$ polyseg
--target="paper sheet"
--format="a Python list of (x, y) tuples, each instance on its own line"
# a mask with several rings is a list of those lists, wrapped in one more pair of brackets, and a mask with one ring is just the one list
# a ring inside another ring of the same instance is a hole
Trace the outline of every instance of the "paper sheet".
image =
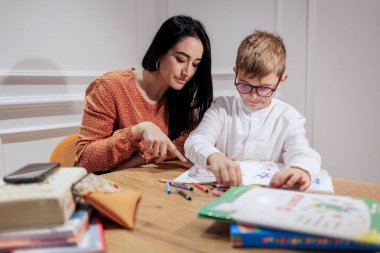
[[(283, 168), (284, 164), (267, 161), (239, 161), (243, 179), (243, 185), (248, 185), (252, 184), (259, 185), (268, 186), (271, 179), (276, 172)], [(173, 180), (177, 182), (190, 183), (211, 183), (216, 182), (216, 179), (212, 172), (205, 168), (203, 168), (197, 165), (195, 165)], [(334, 191), (331, 178), (326, 170), (322, 169), (320, 174), (317, 178), (312, 184), (307, 191), (310, 192), (318, 192), (333, 193)]]

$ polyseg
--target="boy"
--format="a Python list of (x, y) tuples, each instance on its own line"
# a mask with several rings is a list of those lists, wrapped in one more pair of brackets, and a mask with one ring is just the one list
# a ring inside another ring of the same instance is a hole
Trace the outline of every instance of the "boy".
[(291, 187), (299, 184), (301, 192), (306, 190), (319, 173), (321, 160), (319, 154), (309, 146), (304, 127), (305, 120), (295, 108), (273, 97), (277, 89), (282, 86), (289, 76), (285, 73), (286, 57), (286, 51), (281, 37), (268, 32), (256, 30), (253, 34), (246, 37), (241, 43), (237, 51), (236, 65), (233, 69), (235, 73), (235, 85), (240, 95), (217, 98), (204, 116), (199, 126), (190, 135), (185, 144), (185, 155), (194, 163), (209, 169), (215, 176), (218, 182), (232, 186), (241, 185), (242, 179), (240, 167), (235, 161), (250, 160), (265, 160), (284, 163), (285, 167), (274, 175), (270, 183), (270, 187), (280, 188), (284, 186)]

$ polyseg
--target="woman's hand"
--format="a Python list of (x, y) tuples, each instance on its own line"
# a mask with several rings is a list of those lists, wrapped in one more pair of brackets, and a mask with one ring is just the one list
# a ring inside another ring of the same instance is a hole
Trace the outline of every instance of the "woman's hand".
[(215, 154), (211, 154), (208, 158), (208, 169), (213, 173), (217, 180), (217, 182), (228, 186), (236, 186), (241, 185), (242, 182), (242, 178), (240, 166), (235, 162), (228, 158), (224, 155), (220, 153), (213, 153)]
[(304, 191), (309, 187), (311, 183), (311, 179), (310, 176), (307, 171), (304, 170), (300, 168), (294, 167), (289, 167), (291, 168), (286, 168), (282, 169), (276, 173), (275, 173), (270, 182), (270, 187), (275, 188), (281, 188), (285, 186), (286, 187), (291, 188), (297, 185), (301, 186), (299, 187), (300, 191)]
[(153, 159), (158, 163), (159, 162), (165, 161), (168, 155), (168, 152), (173, 153), (173, 155), (183, 162), (187, 161), (186, 159), (171, 141), (166, 134), (165, 135), (158, 126), (151, 122), (142, 122), (134, 126), (131, 130), (134, 138), (140, 140), (144, 140), (147, 146), (146, 152), (150, 154)]

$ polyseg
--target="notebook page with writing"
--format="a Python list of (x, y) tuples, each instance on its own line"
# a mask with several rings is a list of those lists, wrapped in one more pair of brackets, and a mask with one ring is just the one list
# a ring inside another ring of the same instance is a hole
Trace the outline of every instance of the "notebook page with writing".
[[(251, 160), (249, 161), (237, 161), (239, 164), (241, 169), (243, 180), (243, 185), (248, 185), (252, 184), (264, 186), (268, 186), (273, 175), (285, 166), (281, 163), (277, 163), (270, 161), (261, 161)], [(203, 168), (197, 165), (194, 165), (189, 169), (173, 180), (177, 182), (188, 183), (204, 183), (202, 184), (212, 183), (216, 182), (216, 179), (212, 172), (206, 168)], [(334, 191), (331, 177), (326, 170), (322, 169), (321, 172), (317, 178), (311, 185), (307, 191), (310, 192), (314, 192), (333, 193)]]

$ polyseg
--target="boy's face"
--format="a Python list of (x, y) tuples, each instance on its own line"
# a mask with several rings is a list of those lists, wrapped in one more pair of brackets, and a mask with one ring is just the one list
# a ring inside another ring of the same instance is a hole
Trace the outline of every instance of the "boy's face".
[[(242, 83), (257, 87), (265, 87), (273, 89), (277, 89), (286, 79), (287, 77), (286, 73), (282, 76), (281, 81), (275, 73), (271, 73), (270, 75), (263, 77), (260, 81), (258, 77), (253, 78), (250, 74), (249, 76), (245, 71), (239, 70), (237, 74), (236, 83)], [(249, 108), (253, 110), (259, 110), (265, 108), (270, 104), (275, 92), (267, 89), (260, 89), (264, 90), (264, 94), (270, 94), (270, 96), (265, 95), (261, 95), (261, 96), (257, 93), (257, 89), (253, 88), (249, 93), (245, 94), (239, 92), (241, 98), (244, 104)], [(269, 93), (265, 93), (265, 90), (269, 91)], [(235, 74), (237, 69), (234, 68)], [(249, 86), (244, 85), (247, 87)]]

